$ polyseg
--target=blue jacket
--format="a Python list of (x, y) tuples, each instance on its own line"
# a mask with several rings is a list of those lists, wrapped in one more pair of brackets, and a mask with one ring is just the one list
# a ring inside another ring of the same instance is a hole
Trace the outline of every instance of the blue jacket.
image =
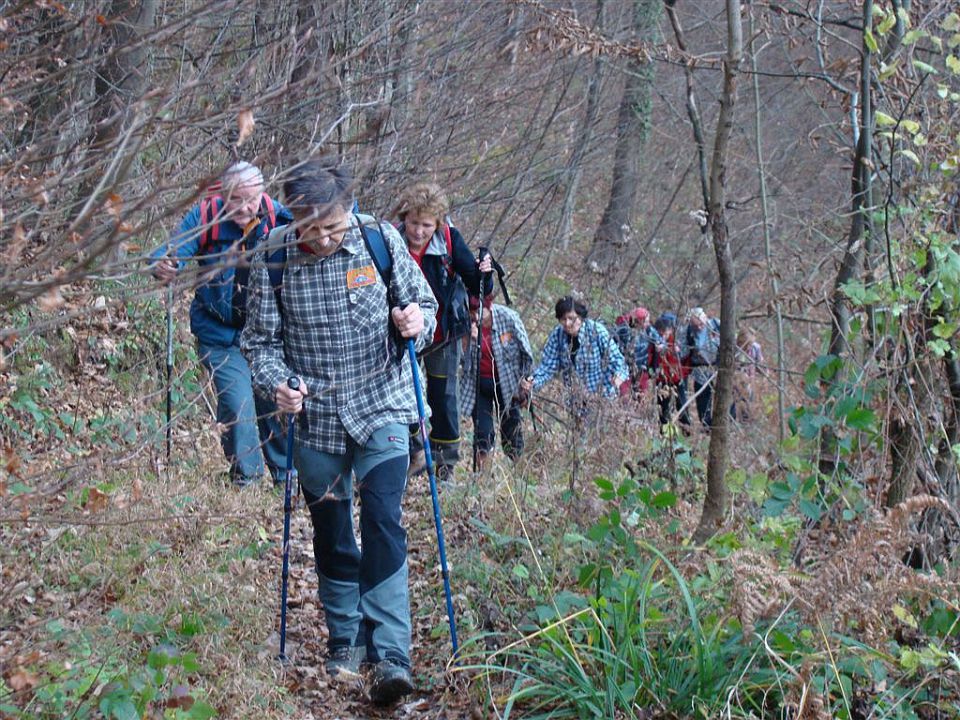
[[(196, 204), (186, 215), (168, 243), (153, 252), (151, 258), (157, 260), (169, 255), (178, 258), (178, 271), (182, 268), (187, 260), (194, 259), (198, 261), (197, 287), (190, 311), (191, 331), (202, 344), (222, 346), (238, 345), (240, 332), (245, 322), (247, 285), (249, 277), (249, 263), (252, 259), (254, 248), (269, 234), (268, 219), (263, 217), (253, 236), (253, 244), (240, 255), (235, 255), (234, 245), (243, 238), (243, 229), (231, 219), (219, 221), (219, 238), (199, 257), (201, 229), (200, 204)], [(292, 215), (282, 204), (274, 199), (277, 227), (294, 221)], [(245, 260), (247, 264), (242, 266), (237, 259)]]
[(713, 367), (717, 365), (719, 349), (719, 341), (720, 323), (716, 318), (710, 318), (704, 328), (698, 331), (689, 323), (685, 328), (682, 336), (683, 358), (684, 362), (692, 367), (692, 375), (695, 385), (702, 385), (708, 382), (715, 372)]

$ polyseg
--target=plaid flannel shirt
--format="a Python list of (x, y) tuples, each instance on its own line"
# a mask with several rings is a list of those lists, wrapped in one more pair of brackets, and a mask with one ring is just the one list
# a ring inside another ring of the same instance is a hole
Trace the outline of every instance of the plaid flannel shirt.
[(570, 353), (571, 346), (570, 339), (561, 326), (557, 326), (551, 333), (544, 347), (539, 365), (534, 372), (534, 389), (539, 389), (559, 372), (568, 386), (573, 387), (574, 383), (580, 384), (589, 394), (601, 394), (608, 397), (617, 397), (617, 390), (613, 383), (614, 376), (623, 380), (629, 377), (626, 362), (616, 343), (603, 325), (595, 320), (585, 319), (578, 334), (580, 346), (573, 362)]
[[(350, 215), (350, 226), (339, 249), (325, 258), (302, 251), (290, 226), (276, 229), (254, 261), (250, 277), (246, 325), (241, 336), (241, 348), (250, 363), (254, 387), (262, 396), (273, 399), (278, 386), (294, 374), (302, 378), (308, 390), (303, 412), (298, 419), (297, 440), (303, 446), (323, 452), (346, 453), (348, 436), (359, 444), (365, 443), (373, 431), (390, 423), (410, 424), (419, 421), (410, 364), (405, 353), (398, 351), (391, 329), (387, 290), (364, 243), (354, 217)], [(416, 340), (417, 350), (425, 347), (433, 336), (437, 303), (423, 275), (408, 254), (404, 241), (390, 224), (380, 224), (392, 259), (391, 289), (397, 305), (418, 303), (423, 313), (425, 328)], [(280, 243), (287, 244), (287, 260), (280, 289), (280, 308), (267, 270), (266, 255)]]
[[(493, 361), (495, 376), (505, 402), (509, 402), (517, 392), (521, 380), (529, 371), (533, 364), (533, 355), (527, 333), (518, 313), (504, 305), (492, 304), (493, 323), (491, 332)], [(472, 416), (476, 398), (476, 341), (471, 341), (463, 355), (463, 375), (461, 380), (459, 402), (460, 412), (463, 417)]]

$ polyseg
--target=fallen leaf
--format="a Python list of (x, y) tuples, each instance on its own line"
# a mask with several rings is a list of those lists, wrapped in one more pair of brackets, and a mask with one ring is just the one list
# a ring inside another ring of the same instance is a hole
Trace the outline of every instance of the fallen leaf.
[(92, 512), (96, 512), (105, 509), (109, 502), (109, 496), (105, 493), (97, 488), (90, 488), (85, 506), (86, 509)]
[(7, 679), (8, 686), (16, 692), (20, 692), (25, 690), (29, 690), (38, 685), (39, 681), (38, 676), (22, 668), (20, 668)]
[(11, 475), (16, 476), (17, 477), (21, 462), (19, 455), (15, 452), (13, 448), (9, 446), (5, 446), (3, 449), (4, 458), (3, 459), (6, 471)]
[(111, 193), (107, 198), (104, 204), (104, 209), (115, 218), (119, 218), (123, 203), (122, 197), (116, 193)]
[(255, 124), (253, 114), (251, 109), (243, 109), (238, 115), (238, 120), (239, 134), (236, 144), (237, 148), (244, 143), (253, 132)]
[(42, 311), (50, 313), (55, 312), (65, 301), (59, 287), (56, 286), (49, 289), (42, 295), (38, 298), (37, 302), (38, 306)]
[(183, 685), (176, 685), (171, 692), (171, 696), (165, 703), (166, 708), (178, 708), (184, 710), (188, 710), (195, 704), (195, 700), (189, 693), (189, 688)]

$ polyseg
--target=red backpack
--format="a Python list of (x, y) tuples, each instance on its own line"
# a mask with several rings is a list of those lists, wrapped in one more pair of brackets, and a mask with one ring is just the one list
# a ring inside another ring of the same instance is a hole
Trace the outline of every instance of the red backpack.
[(677, 349), (673, 330), (664, 335), (666, 350), (661, 353), (657, 353), (653, 344), (650, 345), (650, 366), (653, 367), (655, 356), (657, 364), (657, 382), (674, 385), (679, 384), (687, 375), (689, 371), (682, 363)]
[[(222, 183), (218, 182), (209, 187), (206, 195), (200, 203), (200, 218), (202, 230), (200, 237), (198, 254), (205, 254), (219, 241), (219, 223), (217, 219), (223, 208), (224, 200), (222, 193)], [(277, 224), (275, 204), (268, 194), (264, 192), (261, 198), (260, 215), (267, 218), (266, 232), (269, 233)]]

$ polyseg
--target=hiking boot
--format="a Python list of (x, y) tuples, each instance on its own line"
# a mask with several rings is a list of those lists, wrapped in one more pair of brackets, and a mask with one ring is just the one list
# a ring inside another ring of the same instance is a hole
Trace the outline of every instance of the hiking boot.
[(256, 485), (260, 482), (261, 478), (260, 476), (246, 476), (237, 473), (231, 475), (231, 482), (233, 486), (238, 489), (242, 489), (252, 487)]
[(425, 451), (421, 450), (416, 452), (410, 458), (409, 466), (406, 477), (411, 478), (423, 472), (426, 467), (426, 462)]
[(339, 646), (330, 650), (325, 666), (327, 673), (332, 679), (343, 681), (351, 681), (358, 680), (360, 676), (359, 671), (361, 662), (366, 658), (366, 649), (361, 646)]
[(378, 705), (386, 705), (391, 704), (414, 690), (413, 683), (410, 670), (387, 658), (376, 665), (372, 674), (369, 695), (372, 702)]

